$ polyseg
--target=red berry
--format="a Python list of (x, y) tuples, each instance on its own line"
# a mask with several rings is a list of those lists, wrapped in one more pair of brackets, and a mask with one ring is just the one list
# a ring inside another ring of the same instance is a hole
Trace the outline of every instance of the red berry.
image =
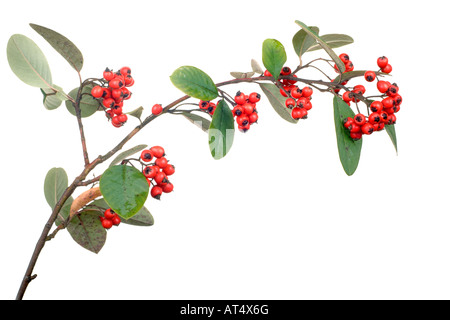
[(134, 80), (132, 76), (130, 75), (128, 75), (124, 77), (125, 86), (127, 87), (131, 87), (134, 83)]
[(124, 77), (131, 74), (131, 69), (128, 67), (122, 67), (120, 70), (120, 74), (124, 76)]
[(95, 98), (101, 98), (103, 95), (103, 88), (97, 85), (98, 86), (94, 86), (91, 91), (91, 95)]
[(360, 140), (362, 137), (362, 132), (352, 132), (351, 131), (350, 136), (353, 140)]
[(343, 53), (339, 55), (339, 57), (344, 64), (348, 63), (350, 60), (349, 55), (345, 53)]
[(246, 102), (246, 99), (245, 94), (239, 91), (236, 94), (235, 99), (234, 99), (237, 104), (242, 105)]
[(259, 102), (261, 97), (259, 93), (254, 92), (249, 95), (249, 102), (254, 103), (255, 103)]
[(151, 151), (149, 150), (143, 150), (140, 157), (143, 162), (149, 162), (153, 159), (153, 155)]
[(397, 94), (399, 90), (398, 86), (396, 84), (392, 84), (392, 86), (391, 84), (386, 92), (387, 95), (392, 97), (396, 95), (397, 95)]
[(288, 98), (287, 100), (286, 98), (285, 105), (286, 107), (290, 109), (294, 108), (295, 107), (297, 103), (296, 100), (295, 100), (292, 98)]
[(388, 64), (388, 58), (384, 56), (377, 58), (377, 64), (381, 70), (382, 69), (385, 68)]
[(392, 108), (394, 105), (394, 99), (392, 97), (388, 97), (384, 99), (383, 98), (382, 103), (384, 108)]
[(124, 87), (122, 87), (121, 90), (123, 95), (123, 99), (126, 100), (130, 99), (132, 94), (129, 90), (128, 88)]
[(391, 65), (389, 64), (387, 64), (386, 67), (385, 67), (380, 70), (384, 73), (387, 73), (388, 74), (392, 72), (392, 70), (393, 70)]
[(264, 75), (266, 77), (272, 77), (272, 74), (267, 70), (265, 70)]
[(349, 129), (351, 133), (357, 133), (361, 132), (361, 126), (360, 126), (355, 123), (351, 124), (353, 125), (350, 125), (348, 129)]
[(110, 68), (106, 68), (104, 72), (103, 73), (103, 77), (106, 81), (110, 81), (110, 80), (114, 79), (114, 73), (110, 70), (108, 69)]
[(112, 117), (111, 121), (113, 125), (113, 126), (118, 127), (122, 126), (122, 122), (120, 121), (118, 116), (113, 116), (115, 117)]
[(250, 115), (249, 116), (249, 123), (252, 124), (257, 122), (258, 118), (259, 118), (257, 113), (255, 112)]
[(354, 122), (359, 126), (361, 126), (365, 124), (366, 123), (366, 119), (364, 115), (362, 114), (356, 114), (354, 117)]
[(115, 100), (112, 98), (105, 98), (107, 99), (103, 99), (102, 103), (105, 108), (113, 108), (115, 105)]
[(159, 104), (155, 104), (152, 108), (152, 114), (154, 115), (158, 115), (162, 113), (163, 109), (161, 105)]
[(153, 146), (155, 147), (150, 148), (150, 150), (152, 153), (156, 158), (160, 158), (164, 156), (165, 155), (165, 151), (162, 147), (158, 146)]
[(124, 82), (119, 78), (114, 78), (113, 80), (109, 81), (109, 87), (113, 89), (119, 89), (123, 87), (124, 86)]
[(207, 108), (207, 112), (211, 115), (213, 115), (216, 109), (216, 105), (215, 104), (211, 102), (209, 105), (208, 110)]
[(383, 111), (379, 113), (380, 115), (381, 121), (386, 124), (387, 123), (388, 123), (389, 118), (388, 120), (389, 114), (387, 112)]
[(116, 214), (111, 220), (113, 225), (118, 226), (121, 222), (121, 218)]
[(396, 116), (394, 114), (390, 114), (388, 117), (388, 124), (391, 125), (396, 123)]
[(255, 110), (255, 109), (254, 105), (253, 105), (249, 103), (244, 103), (246, 104), (242, 105), (244, 112), (247, 116), (252, 114)]
[(168, 162), (166, 158), (165, 157), (161, 157), (161, 158), (156, 159), (155, 163), (159, 168), (164, 169), (168, 164)]
[(240, 116), (244, 113), (244, 109), (242, 108), (243, 107), (238, 105), (234, 107), (232, 111), (234, 117)]
[(115, 88), (117, 89), (112, 89), (111, 94), (114, 99), (122, 99), (124, 98), (124, 94), (122, 90), (119, 88)]
[(238, 125), (238, 129), (239, 131), (244, 133), (248, 131), (250, 128), (250, 123), (245, 124), (247, 125)]
[(110, 229), (113, 225), (113, 224), (112, 220), (108, 219), (105, 219), (101, 221), (102, 225), (105, 229)]
[(247, 115), (243, 114), (243, 115), (237, 117), (236, 119), (236, 123), (240, 126), (247, 126), (245, 125), (249, 124), (249, 119)]
[(123, 114), (121, 114), (117, 116), (119, 121), (123, 124), (124, 123), (128, 120), (128, 119), (127, 115), (122, 113)]
[(369, 82), (373, 82), (376, 78), (376, 73), (373, 71), (366, 71), (364, 75), (365, 80)]
[(110, 208), (106, 209), (108, 210), (105, 210), (104, 214), (104, 218), (107, 219), (111, 219), (115, 216), (115, 212)]
[(346, 69), (345, 72), (350, 72), (354, 70), (354, 66), (352, 62), (350, 60), (349, 62), (345, 64)]
[(168, 176), (173, 175), (175, 172), (175, 167), (173, 165), (169, 164), (168, 163), (166, 167), (164, 167), (163, 172)]
[(370, 123), (365, 123), (361, 128), (361, 132), (364, 134), (369, 135), (373, 133), (374, 129), (373, 125)]
[(290, 93), (291, 93), (292, 98), (296, 99), (300, 99), (298, 98), (302, 97), (302, 90), (300, 88), (296, 87), (292, 89)]
[(167, 180), (167, 175), (163, 172), (158, 172), (155, 176), (154, 181), (159, 185), (163, 185), (169, 182), (168, 178)]
[(162, 187), (162, 191), (165, 193), (169, 193), (173, 191), (174, 187), (172, 183), (168, 182), (170, 183), (168, 183)]
[(344, 127), (348, 129), (353, 123), (354, 125), (354, 121), (353, 118), (349, 117), (345, 118), (347, 119), (344, 119), (343, 123)]
[(161, 196), (161, 195), (163, 192), (162, 188), (159, 186), (154, 186), (153, 188), (152, 186), (151, 192), (151, 196), (154, 198), (159, 200)]
[(159, 168), (155, 166), (146, 166), (143, 170), (143, 172), (144, 176), (148, 179), (152, 179), (156, 177), (157, 173), (159, 172)]
[(362, 95), (364, 94), (366, 90), (364, 86), (362, 85), (357, 85), (353, 88), (353, 92), (357, 94)]
[(370, 110), (375, 113), (381, 112), (383, 109), (383, 104), (379, 101), (373, 101), (370, 106)]
[(302, 96), (305, 97), (310, 97), (313, 93), (313, 89), (309, 87), (306, 87), (302, 89)]
[(352, 101), (355, 102), (356, 100), (356, 99), (353, 94), (352, 92), (348, 91), (346, 91), (342, 96), (343, 100), (348, 103), (348, 102)]
[(377, 86), (377, 88), (380, 93), (384, 93), (388, 90), (389, 86), (389, 83), (385, 81), (378, 81)]
[(207, 110), (209, 106), (209, 101), (205, 101), (201, 100), (200, 99), (199, 104), (200, 109), (205, 110)]
[(280, 74), (285, 76), (290, 75), (292, 71), (291, 70), (289, 67), (283, 67)]

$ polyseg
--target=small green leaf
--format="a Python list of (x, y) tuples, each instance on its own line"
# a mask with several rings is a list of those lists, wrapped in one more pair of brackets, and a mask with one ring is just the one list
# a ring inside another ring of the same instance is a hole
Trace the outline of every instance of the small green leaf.
[[(301, 29), (294, 36), (292, 40), (293, 46), (296, 53), (299, 57), (300, 58), (306, 52), (307, 52), (310, 47), (316, 44), (316, 42), (315, 38), (308, 34), (305, 30)], [(318, 34), (319, 34), (319, 28), (315, 27), (309, 27), (311, 30)]]
[[(80, 102), (81, 116), (83, 118), (89, 117), (99, 110), (100, 106), (100, 103), (90, 95), (87, 94), (91, 92), (93, 85), (83, 87), (82, 93), (83, 95)], [(70, 100), (66, 100), (65, 102), (67, 110), (73, 115), (76, 116), (75, 108), (73, 104)], [(76, 100), (79, 88), (76, 88), (69, 92), (69, 96)]]
[[(326, 34), (319, 37), (331, 48), (336, 48), (351, 44), (354, 42), (353, 38), (347, 35), (343, 34)], [(322, 47), (318, 44), (316, 44), (312, 46), (307, 50), (308, 52), (322, 49)]]
[(201, 70), (195, 67), (189, 66), (182, 66), (174, 71), (170, 78), (175, 87), (176, 87), (186, 94), (190, 96), (201, 100), (208, 101), (215, 99), (218, 95), (218, 90), (211, 78), (207, 74)]
[(67, 229), (72, 238), (77, 243), (82, 247), (94, 253), (98, 254), (103, 247), (106, 241), (107, 233), (104, 227), (102, 226), (100, 218), (100, 213), (96, 211), (92, 210), (83, 210), (72, 219), (67, 227)]
[(318, 34), (303, 23), (303, 22), (296, 20), (296, 24), (300, 26), (306, 32), (311, 36), (315, 38), (317, 42), (328, 54), (333, 60), (336, 64), (341, 72), (342, 73), (346, 71), (345, 65), (338, 56), (327, 44)]
[(105, 200), (112, 209), (121, 217), (125, 219), (128, 219), (135, 215), (143, 206), (149, 194), (149, 184), (142, 172), (133, 167), (125, 165), (119, 165), (108, 168), (102, 175), (100, 182), (100, 190)]
[(252, 71), (258, 74), (263, 74), (264, 72), (264, 71), (257, 61), (254, 59), (251, 60), (251, 65)]
[(254, 72), (230, 72), (230, 75), (237, 79), (247, 78), (251, 78), (256, 73)]
[(29, 25), (38, 33), (59, 53), (63, 56), (72, 67), (78, 72), (80, 72), (83, 66), (83, 57), (79, 49), (68, 39), (64, 36), (52, 30), (45, 27), (34, 24)]
[(29, 38), (23, 35), (17, 34), (11, 36), (7, 45), (7, 56), (8, 62), (12, 70), (20, 80), (31, 86), (41, 88), (50, 88), (52, 83), (52, 78), (49, 66), (46, 57), (38, 46)]
[(53, 84), (52, 87), (57, 90), (56, 94), (53, 89), (47, 88), (41, 88), (40, 90), (44, 97), (43, 100), (44, 107), (48, 110), (53, 110), (58, 108), (62, 103), (62, 102), (67, 100), (62, 88), (58, 86)]
[(278, 40), (272, 39), (267, 39), (263, 42), (262, 51), (262, 59), (263, 63), (266, 68), (272, 75), (277, 80), (283, 67), (287, 60), (287, 56), (284, 47)]
[(141, 144), (125, 151), (124, 151), (118, 155), (117, 156), (111, 163), (109, 166), (110, 167), (114, 166), (115, 165), (120, 164), (123, 160), (148, 147), (149, 146), (145, 144)]
[(211, 124), (211, 121), (200, 116), (191, 112), (182, 112), (182, 115), (188, 120), (195, 125), (201, 129), (205, 132), (208, 132), (209, 128)]
[(60, 168), (53, 168), (49, 170), (45, 178), (44, 185), (44, 191), (45, 197), (49, 206), (53, 209), (61, 197), (68, 186), (68, 177), (64, 169)]
[(219, 160), (227, 155), (233, 143), (235, 130), (234, 125), (234, 118), (232, 113), (228, 105), (224, 100), (220, 100), (213, 115), (210, 127), (208, 132), (209, 138), (209, 145), (211, 153), (214, 159)]
[(138, 108), (127, 113), (129, 115), (135, 117), (140, 120), (141, 120), (142, 113), (144, 109), (142, 106)]
[(273, 108), (279, 115), (280, 117), (289, 122), (294, 124), (298, 123), (298, 120), (292, 118), (290, 109), (286, 108), (285, 102), (287, 97), (282, 96), (278, 87), (273, 84), (269, 83), (259, 83), (260, 86), (264, 94), (265, 94)]
[(349, 176), (353, 175), (357, 168), (359, 163), (362, 146), (362, 139), (355, 141), (349, 136), (348, 130), (344, 127), (343, 122), (347, 117), (354, 117), (355, 115), (351, 108), (339, 97), (335, 96), (333, 101), (334, 109), (334, 117), (337, 141), (338, 148), (340, 160), (345, 172)]
[(397, 155), (398, 153), (397, 139), (396, 134), (395, 125), (385, 125), (385, 127), (386, 131), (390, 138), (395, 148)]

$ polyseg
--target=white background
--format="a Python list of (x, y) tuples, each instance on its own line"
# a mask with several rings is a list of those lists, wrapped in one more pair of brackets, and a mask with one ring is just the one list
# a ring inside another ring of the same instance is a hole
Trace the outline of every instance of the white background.
[[(393, 66), (393, 81), (399, 85), (404, 101), (398, 117), (397, 132), (399, 151), (397, 155), (386, 133), (381, 131), (365, 139), (359, 169), (349, 178), (342, 169), (337, 152), (331, 95), (315, 92), (309, 119), (294, 126), (279, 118), (265, 98), (258, 105), (260, 120), (247, 134), (237, 133), (232, 150), (224, 160), (214, 161), (208, 152), (207, 135), (184, 119), (167, 115), (153, 122), (128, 143), (127, 148), (139, 144), (162, 145), (178, 172), (172, 177), (176, 192), (164, 196), (160, 202), (149, 199), (146, 204), (155, 217), (156, 224), (148, 229), (124, 225), (110, 230), (103, 250), (97, 255), (83, 249), (64, 231), (45, 246), (34, 271), (38, 276), (27, 289), (26, 299), (450, 299), (450, 220), (448, 204), (449, 158), (449, 133), (447, 15), (444, 1), (343, 1), (230, 1), (83, 1), (66, 3), (59, 1), (9, 1), (0, 22), (1, 71), (1, 166), (0, 299), (14, 299), (37, 240), (50, 214), (43, 192), (43, 180), (51, 167), (64, 167), (71, 180), (81, 172), (83, 161), (76, 120), (63, 106), (54, 111), (44, 110), (40, 91), (24, 84), (10, 71), (6, 58), (6, 44), (11, 34), (20, 33), (34, 39), (49, 59), (54, 82), (68, 91), (77, 86), (77, 74), (27, 23), (36, 23), (58, 31), (73, 41), (84, 54), (83, 77), (99, 77), (106, 66), (116, 69), (126, 65), (131, 67), (136, 83), (132, 89), (133, 98), (126, 103), (127, 110), (143, 105), (146, 116), (154, 103), (168, 104), (183, 94), (170, 83), (169, 76), (179, 66), (192, 65), (204, 70), (217, 82), (230, 79), (229, 71), (249, 71), (252, 57), (261, 63), (261, 45), (265, 38), (276, 38), (285, 45), (290, 66), (295, 67), (298, 61), (290, 41), (298, 29), (295, 19), (321, 28), (321, 34), (342, 33), (351, 35), (356, 43), (335, 51), (348, 53), (356, 69), (375, 69), (377, 56), (387, 55)], [(88, 148), (91, 159), (108, 151), (138, 123), (134, 119), (121, 129), (114, 128), (99, 114), (85, 120)], [(225, 88), (232, 94), (239, 90), (250, 93), (258, 86), (241, 85)], [(324, 52), (305, 54), (305, 60), (325, 56)], [(308, 72), (302, 76), (319, 79), (321, 74)], [(106, 164), (94, 170), (100, 175)]]

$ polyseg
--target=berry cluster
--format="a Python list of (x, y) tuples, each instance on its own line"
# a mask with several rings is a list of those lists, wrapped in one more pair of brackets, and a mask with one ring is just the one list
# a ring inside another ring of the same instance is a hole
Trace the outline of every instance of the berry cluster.
[[(283, 87), (279, 89), (281, 95), (288, 98), (285, 102), (286, 107), (291, 110), (291, 115), (293, 119), (307, 119), (308, 112), (312, 107), (311, 101), (312, 97), (313, 91), (311, 87), (305, 87), (301, 89), (297, 84), (296, 86), (297, 81), (292, 79), (283, 79), (280, 81)], [(291, 76), (295, 78), (297, 77), (292, 71), (290, 67), (286, 66), (281, 69), (280, 76)], [(270, 72), (266, 71), (264, 72), (264, 76), (271, 76)]]
[(131, 74), (131, 69), (128, 67), (122, 67), (119, 71), (115, 72), (107, 68), (103, 73), (103, 86), (97, 85), (92, 88), (91, 94), (94, 98), (99, 99), (105, 111), (108, 118), (111, 119), (111, 122), (114, 127), (121, 127), (127, 121), (128, 117), (122, 110), (124, 101), (130, 99), (131, 93), (128, 88), (134, 84), (134, 80)]
[[(340, 60), (344, 63), (346, 69), (345, 69), (344, 73), (346, 72), (350, 72), (354, 70), (354, 66), (348, 54), (344, 53), (343, 53), (339, 55)], [(336, 64), (334, 65), (335, 71), (339, 73), (339, 69), (337, 65)]]
[[(344, 125), (349, 131), (351, 137), (355, 140), (361, 139), (362, 135), (369, 135), (376, 131), (380, 131), (384, 129), (385, 125), (391, 125), (396, 123), (397, 119), (395, 114), (400, 110), (400, 106), (402, 102), (402, 97), (398, 94), (399, 88), (397, 84), (386, 81), (378, 80), (376, 72), (372, 71), (366, 71), (364, 75), (365, 81), (372, 82), (377, 79), (377, 88), (381, 95), (381, 101), (372, 101), (369, 108), (369, 114), (367, 117), (361, 113), (356, 114), (353, 118), (348, 118), (344, 120)], [(358, 95), (363, 95), (367, 89), (362, 85), (355, 85), (351, 91), (347, 91), (342, 95), (342, 99), (350, 106), (352, 102), (359, 103)], [(388, 73), (392, 72), (392, 67), (388, 62), (388, 58), (384, 57), (377, 58), (377, 64), (381, 72)]]
[(140, 158), (141, 161), (146, 164), (143, 170), (143, 174), (148, 180), (148, 182), (151, 188), (151, 196), (154, 198), (159, 200), (163, 193), (168, 193), (172, 192), (174, 187), (172, 183), (167, 178), (175, 173), (175, 167), (171, 164), (169, 164), (165, 156), (165, 151), (162, 147), (158, 146), (153, 147), (142, 151)]
[(199, 107), (200, 109), (205, 111), (206, 112), (210, 115), (212, 116), (214, 113), (216, 109), (217, 105), (215, 102), (210, 101), (206, 101), (200, 100), (199, 103)]
[(105, 229), (109, 229), (113, 226), (118, 226), (121, 222), (121, 220), (117, 213), (116, 213), (110, 208), (106, 210), (105, 211), (102, 217), (101, 215), (100, 218), (102, 225)]
[(256, 103), (259, 102), (261, 97), (259, 93), (253, 92), (251, 94), (247, 95), (239, 91), (238, 91), (235, 96), (234, 100), (236, 104), (232, 111), (234, 117), (235, 117), (238, 128), (241, 132), (247, 132), (250, 128), (250, 126), (257, 122), (258, 118), (258, 113), (256, 109)]

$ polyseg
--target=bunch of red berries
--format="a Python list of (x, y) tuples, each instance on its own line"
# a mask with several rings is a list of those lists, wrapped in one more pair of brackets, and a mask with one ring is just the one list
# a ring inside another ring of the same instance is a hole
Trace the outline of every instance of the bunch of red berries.
[(199, 103), (199, 107), (200, 109), (206, 111), (209, 115), (213, 116), (216, 109), (217, 105), (215, 102), (210, 101), (206, 101), (200, 100)]
[(105, 211), (103, 216), (100, 216), (100, 218), (102, 225), (105, 229), (109, 229), (113, 226), (118, 226), (121, 222), (121, 220), (117, 213), (116, 213), (110, 208), (106, 210)]
[(235, 118), (238, 125), (238, 129), (242, 132), (247, 132), (250, 128), (250, 126), (257, 122), (258, 118), (258, 113), (256, 107), (256, 103), (259, 102), (261, 97), (259, 93), (253, 92), (248, 95), (238, 91), (235, 96), (234, 100), (236, 104), (232, 111), (233, 115)]
[(172, 183), (167, 178), (175, 173), (175, 167), (171, 164), (169, 164), (165, 156), (165, 150), (159, 146), (155, 146), (151, 148), (145, 150), (141, 152), (140, 160), (146, 165), (143, 169), (143, 174), (148, 180), (149, 185), (151, 188), (151, 193), (150, 191), (152, 197), (159, 200), (163, 193), (168, 193), (172, 192), (174, 187)]
[[(377, 78), (377, 88), (381, 95), (381, 101), (372, 101), (369, 108), (370, 112), (367, 117), (360, 113), (356, 114), (354, 118), (348, 118), (344, 120), (344, 125), (350, 132), (350, 136), (355, 140), (361, 139), (362, 135), (369, 135), (376, 131), (380, 131), (384, 129), (386, 125), (391, 125), (396, 123), (397, 119), (395, 114), (400, 110), (400, 106), (403, 101), (401, 95), (398, 94), (399, 88), (397, 84), (379, 80), (378, 81), (376, 72), (372, 71), (366, 71), (364, 77), (367, 82), (372, 82)], [(350, 91), (346, 91), (342, 96), (343, 100), (350, 106), (351, 102), (360, 102), (356, 95), (363, 95), (365, 92), (365, 87), (362, 85), (357, 85)], [(388, 63), (388, 59), (384, 56), (377, 59), (377, 63), (381, 72), (388, 73), (392, 72), (392, 66)]]
[[(354, 70), (354, 66), (348, 54), (344, 53), (343, 53), (339, 55), (340, 60), (344, 63), (346, 69), (345, 69), (344, 73), (346, 72), (350, 72)], [(334, 65), (335, 71), (339, 73), (339, 69), (337, 65), (336, 64)]]
[(107, 68), (103, 73), (104, 85), (98, 85), (92, 88), (91, 93), (92, 96), (97, 99), (101, 99), (101, 103), (109, 119), (114, 127), (120, 127), (128, 120), (127, 115), (122, 111), (124, 101), (131, 98), (131, 93), (128, 88), (134, 84), (134, 80), (131, 74), (131, 69), (128, 67), (122, 67), (119, 71), (115, 72)]

